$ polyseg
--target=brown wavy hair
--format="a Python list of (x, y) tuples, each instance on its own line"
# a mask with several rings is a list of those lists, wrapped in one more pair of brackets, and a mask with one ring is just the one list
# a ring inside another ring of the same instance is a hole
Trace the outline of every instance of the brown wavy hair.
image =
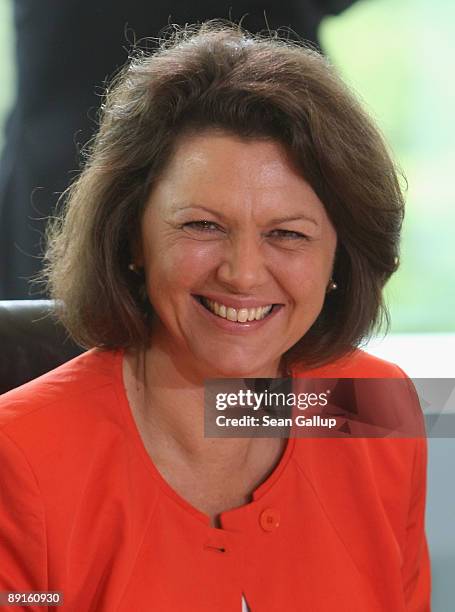
[(321, 313), (309, 331), (283, 357), (285, 363), (323, 364), (352, 350), (389, 318), (382, 297), (383, 286), (397, 267), (399, 242), (404, 206), (397, 170), (375, 125), (321, 54), (303, 44), (281, 40), (276, 36), (254, 36), (231, 24), (209, 22), (174, 32), (154, 53), (137, 52), (108, 89), (101, 114), (99, 131), (92, 141), (83, 171), (65, 195), (63, 214), (51, 224), (48, 234), (45, 275), (51, 297), (60, 303), (59, 315), (72, 337), (84, 347), (115, 348), (146, 344), (153, 311), (145, 296), (143, 279), (128, 268), (140, 230), (141, 219), (149, 192), (168, 162), (181, 134), (214, 127), (246, 139), (267, 138), (283, 144), (325, 207), (338, 235), (338, 244), (333, 275), (339, 289), (328, 293)]

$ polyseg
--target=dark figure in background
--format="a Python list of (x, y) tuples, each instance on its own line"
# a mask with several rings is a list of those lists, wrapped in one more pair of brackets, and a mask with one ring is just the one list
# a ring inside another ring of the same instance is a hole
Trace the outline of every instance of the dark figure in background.
[(30, 287), (30, 278), (40, 270), (46, 219), (53, 214), (58, 198), (78, 172), (80, 149), (90, 138), (96, 127), (96, 117), (104, 82), (126, 61), (132, 41), (156, 35), (170, 23), (181, 24), (215, 18), (227, 18), (238, 22), (243, 16), (242, 25), (252, 32), (283, 27), (291, 28), (300, 37), (317, 44), (317, 29), (324, 15), (339, 13), (355, 0), (297, 0), (279, 3), (275, 0), (204, 1), (192, 9), (192, 3), (173, 1), (161, 2), (100, 0), (93, 2), (74, 0), (14, 0), (18, 89), (16, 102), (6, 127), (6, 142), (0, 167), (0, 258), (3, 263), (0, 279), (0, 299), (27, 299), (41, 297), (38, 287)]

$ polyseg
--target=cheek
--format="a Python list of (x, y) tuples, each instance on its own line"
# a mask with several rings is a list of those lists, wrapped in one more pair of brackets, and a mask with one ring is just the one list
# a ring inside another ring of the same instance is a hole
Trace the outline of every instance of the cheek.
[(180, 288), (192, 287), (200, 279), (205, 278), (215, 265), (217, 254), (213, 246), (200, 242), (178, 241), (173, 244), (162, 245), (154, 252), (146, 253), (147, 261), (151, 263), (148, 267), (148, 276), (161, 286), (165, 285)]
[(298, 257), (292, 258), (288, 257), (285, 261), (276, 262), (275, 268), (282, 284), (295, 299), (305, 299), (306, 302), (320, 302), (324, 295), (330, 276), (331, 264), (328, 259), (321, 258), (313, 253), (308, 253)]

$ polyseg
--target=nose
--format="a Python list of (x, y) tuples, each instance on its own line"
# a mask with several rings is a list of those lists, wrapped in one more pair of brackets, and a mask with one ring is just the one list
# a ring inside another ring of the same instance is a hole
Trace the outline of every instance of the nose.
[(245, 233), (230, 237), (225, 243), (225, 250), (223, 254), (223, 260), (218, 269), (218, 280), (235, 292), (247, 294), (257, 287), (261, 286), (267, 282), (269, 275), (260, 239), (255, 233)]

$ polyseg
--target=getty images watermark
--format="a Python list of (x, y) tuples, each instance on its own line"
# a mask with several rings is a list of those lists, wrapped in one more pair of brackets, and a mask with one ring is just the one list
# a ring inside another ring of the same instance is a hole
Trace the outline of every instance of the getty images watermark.
[(210, 437), (422, 437), (455, 437), (455, 379), (369, 379), (341, 378), (337, 379), (215, 379), (205, 382), (205, 436)]
[[(324, 392), (317, 393), (313, 392), (289, 393), (265, 390), (261, 392), (256, 392), (249, 389), (240, 389), (236, 392), (227, 393), (219, 392), (215, 394), (215, 406), (217, 411), (224, 411), (230, 408), (239, 408), (251, 410), (254, 414), (244, 414), (240, 416), (230, 416), (226, 414), (219, 414), (214, 417), (217, 427), (267, 427), (278, 428), (295, 426), (300, 427), (322, 427), (335, 428), (337, 421), (335, 417), (324, 417), (319, 414), (310, 415), (298, 413), (288, 417), (273, 411), (279, 406), (288, 408), (293, 406), (299, 411), (304, 411), (310, 408), (323, 408), (328, 405), (328, 400), (330, 389)], [(264, 412), (268, 410), (273, 413)]]

